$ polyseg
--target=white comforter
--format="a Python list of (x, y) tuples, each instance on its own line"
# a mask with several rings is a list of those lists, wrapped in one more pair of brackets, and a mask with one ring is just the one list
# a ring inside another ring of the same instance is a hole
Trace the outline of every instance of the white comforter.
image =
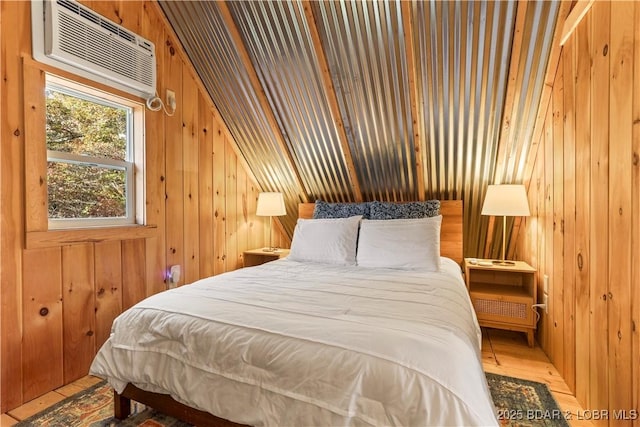
[(177, 400), (231, 421), (253, 425), (299, 426), (304, 425), (441, 425), (497, 425), (496, 416), (481, 365), (480, 352), (481, 335), (457, 264), (444, 258), (442, 271), (438, 273), (355, 267), (340, 267), (283, 260), (212, 277), (150, 297), (119, 316), (114, 322), (111, 335), (94, 360), (90, 373), (105, 378), (120, 393), (128, 381), (143, 389), (170, 394)]

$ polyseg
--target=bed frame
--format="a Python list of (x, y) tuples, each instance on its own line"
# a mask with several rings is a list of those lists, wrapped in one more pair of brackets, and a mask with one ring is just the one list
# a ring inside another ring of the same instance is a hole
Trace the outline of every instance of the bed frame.
[[(114, 391), (114, 415), (116, 419), (123, 420), (131, 414), (131, 400), (134, 400), (185, 422), (193, 424), (199, 427), (238, 427), (243, 425), (217, 417), (209, 413), (190, 407), (175, 400), (167, 394), (162, 394), (145, 391), (129, 383), (120, 395)], [(451, 258), (461, 265), (463, 258), (463, 201), (441, 201), (441, 213), (443, 217), (441, 229), (441, 255)], [(297, 217), (307, 219), (312, 217), (315, 203), (300, 203)]]

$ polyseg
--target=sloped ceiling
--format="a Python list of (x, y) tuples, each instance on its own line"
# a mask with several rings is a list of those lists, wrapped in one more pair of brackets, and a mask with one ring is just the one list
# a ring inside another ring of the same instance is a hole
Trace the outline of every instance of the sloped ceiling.
[(560, 4), (556, 1), (312, 1), (159, 1), (162, 7), (263, 190), (284, 192), (289, 214), (280, 221), (290, 235), (295, 224), (298, 202), (321, 199), (329, 201), (463, 199), (465, 203), (465, 255), (481, 255), (487, 231), (487, 219), (479, 215), (487, 184), (522, 182)]

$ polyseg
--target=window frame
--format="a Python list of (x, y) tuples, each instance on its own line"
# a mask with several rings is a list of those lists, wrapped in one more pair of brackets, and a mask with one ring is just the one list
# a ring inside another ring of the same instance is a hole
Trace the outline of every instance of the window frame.
[(44, 97), (48, 89), (91, 102), (109, 107), (127, 109), (127, 132), (128, 136), (126, 156), (128, 160), (122, 161), (105, 157), (82, 155), (60, 151), (48, 150), (46, 146), (46, 136), (44, 141), (47, 162), (56, 162), (98, 167), (108, 169), (117, 169), (125, 171), (126, 210), (126, 217), (67, 218), (50, 218), (48, 214), (48, 187), (46, 203), (47, 227), (51, 231), (62, 230), (72, 230), (92, 228), (106, 228), (123, 226), (144, 225), (144, 155), (144, 105), (140, 103), (63, 78), (50, 73), (46, 71), (45, 78)]

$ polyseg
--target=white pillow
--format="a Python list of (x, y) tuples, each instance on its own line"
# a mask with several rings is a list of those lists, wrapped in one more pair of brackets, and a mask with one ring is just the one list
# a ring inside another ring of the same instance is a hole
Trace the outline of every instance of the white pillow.
[(440, 268), (440, 232), (442, 216), (414, 219), (370, 220), (362, 220), (359, 233), (357, 255), (357, 265), (365, 267), (377, 267), (403, 269), (425, 269), (437, 272)]
[(288, 258), (297, 261), (305, 261), (345, 265), (356, 265), (356, 251), (358, 228), (362, 216), (353, 216), (346, 218), (322, 219), (298, 219), (294, 232), (290, 253)]

